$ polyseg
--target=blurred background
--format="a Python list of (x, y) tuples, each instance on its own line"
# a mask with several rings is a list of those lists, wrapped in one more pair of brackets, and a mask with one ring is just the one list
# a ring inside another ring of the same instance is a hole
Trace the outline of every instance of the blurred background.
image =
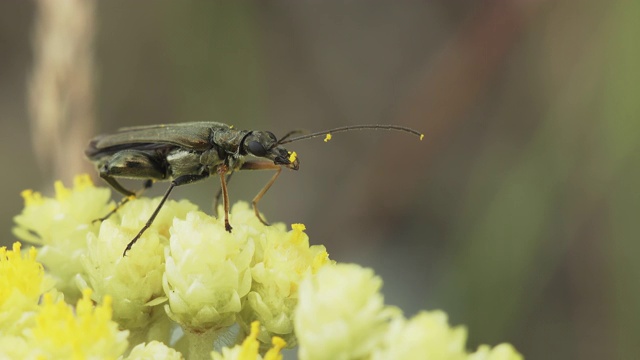
[[(82, 153), (90, 137), (124, 126), (213, 120), (246, 129), (270, 130), (279, 135), (295, 129), (318, 130), (359, 123), (389, 123), (413, 127), (425, 133), (425, 141), (393, 131), (337, 133), (328, 144), (317, 138), (287, 145), (299, 154), (301, 170), (284, 172), (260, 204), (269, 221), (306, 224), (312, 243), (325, 245), (333, 259), (372, 267), (383, 279), (386, 302), (401, 307), (409, 317), (421, 309), (443, 309), (452, 323), (468, 325), (471, 349), (482, 343), (510, 342), (529, 359), (632, 359), (640, 354), (640, 274), (638, 133), (640, 129), (640, 2), (625, 1), (471, 1), (326, 1), (214, 2), (210, 1), (0, 1), (0, 165), (3, 175), (0, 226), (4, 245), (12, 242), (12, 218), (22, 210), (21, 190), (30, 188), (50, 194), (56, 178), (70, 185), (74, 174), (87, 171), (102, 185)], [(250, 201), (271, 176), (270, 172), (237, 173), (230, 185), (230, 199)], [(172, 198), (189, 198), (208, 212), (219, 183), (214, 179), (175, 190)], [(167, 185), (158, 183), (151, 195), (162, 194)]]

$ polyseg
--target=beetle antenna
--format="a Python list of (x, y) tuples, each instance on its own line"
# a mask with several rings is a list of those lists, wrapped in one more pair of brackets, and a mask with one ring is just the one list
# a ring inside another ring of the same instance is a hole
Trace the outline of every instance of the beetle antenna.
[(339, 127), (323, 131), (300, 136), (287, 139), (284, 136), (277, 144), (284, 144), (316, 137), (325, 135), (329, 135), (333, 133), (349, 131), (354, 130), (392, 130), (404, 132), (413, 134), (417, 136), (422, 140), (425, 135), (418, 131), (407, 127), (394, 125), (372, 124), (367, 124), (363, 125), (355, 125)]
[(278, 140), (277, 145), (282, 144), (282, 142), (291, 137), (292, 135), (305, 133), (307, 131), (303, 130), (295, 130), (291, 131), (286, 134)]

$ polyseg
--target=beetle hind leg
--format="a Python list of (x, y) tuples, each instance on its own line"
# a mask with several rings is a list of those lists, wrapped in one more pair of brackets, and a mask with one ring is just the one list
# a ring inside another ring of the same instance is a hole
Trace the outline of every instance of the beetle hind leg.
[[(153, 185), (153, 180), (150, 179), (145, 181), (142, 188), (136, 192), (130, 191), (123, 187), (113, 178), (108, 178), (111, 180), (108, 180), (104, 177), (103, 177), (109, 184), (125, 196), (121, 199), (111, 211), (104, 216), (94, 220), (93, 219), (93, 223), (97, 222), (101, 222), (107, 219), (117, 212), (119, 209), (131, 200), (139, 197), (148, 189)], [(122, 191), (118, 190), (118, 188), (127, 192), (126, 194)], [(117, 184), (117, 187), (113, 185), (113, 183)]]
[[(108, 218), (121, 207), (132, 199), (140, 196), (147, 189), (151, 187), (154, 178), (160, 180), (165, 178), (167, 173), (167, 166), (152, 155), (154, 154), (145, 151), (135, 150), (123, 150), (109, 156), (105, 156), (101, 159), (96, 160), (100, 177), (114, 189), (125, 196), (117, 205), (114, 209), (105, 216), (94, 221), (102, 221)], [(145, 180), (143, 188), (135, 192), (128, 189), (121, 185), (115, 178), (120, 177)]]
[(183, 175), (171, 181), (170, 185), (161, 199), (159, 203), (145, 224), (137, 234), (127, 245), (123, 253), (123, 258), (131, 248), (140, 238), (145, 231), (150, 227), (160, 211), (169, 196), (171, 192), (175, 187), (192, 183), (203, 179), (209, 176), (208, 172), (196, 175)]

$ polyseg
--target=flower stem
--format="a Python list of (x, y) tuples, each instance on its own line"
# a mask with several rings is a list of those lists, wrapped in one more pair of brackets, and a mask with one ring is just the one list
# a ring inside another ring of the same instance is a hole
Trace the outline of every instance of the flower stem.
[(185, 357), (189, 359), (199, 360), (204, 359), (211, 359), (210, 353), (214, 350), (214, 343), (220, 334), (221, 330), (219, 329), (213, 328), (202, 332), (196, 332), (186, 329), (184, 335), (187, 339), (188, 345), (188, 353)]

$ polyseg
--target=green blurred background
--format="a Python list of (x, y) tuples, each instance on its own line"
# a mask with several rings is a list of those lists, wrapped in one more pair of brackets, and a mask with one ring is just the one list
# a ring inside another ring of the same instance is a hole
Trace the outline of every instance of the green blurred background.
[[(637, 221), (640, 209), (638, 133), (640, 128), (640, 3), (636, 1), (347, 1), (206, 2), (202, 1), (44, 1), (0, 1), (0, 165), (3, 170), (1, 220), (4, 244), (12, 243), (12, 217), (22, 210), (21, 190), (31, 188), (50, 194), (54, 178), (69, 184), (75, 173), (96, 171), (83, 158), (84, 145), (97, 133), (113, 131), (121, 126), (194, 121), (220, 121), (241, 128), (271, 130), (279, 136), (293, 129), (317, 130), (358, 123), (392, 123), (414, 127), (427, 134), (423, 142), (399, 133), (361, 132), (338, 134), (327, 144), (317, 139), (289, 145), (300, 155), (301, 167), (297, 173), (286, 170), (260, 204), (269, 220), (306, 223), (312, 243), (326, 245), (333, 259), (372, 267), (384, 280), (385, 299), (411, 315), (421, 309), (444, 309), (453, 324), (467, 324), (470, 334), (469, 344), (511, 342), (529, 359), (633, 359), (640, 355), (640, 245)], [(250, 201), (272, 174), (251, 172), (236, 174), (230, 186), (230, 199)], [(174, 198), (189, 198), (208, 212), (218, 185), (215, 179), (174, 191)], [(166, 187), (160, 183), (151, 194), (160, 194)]]

